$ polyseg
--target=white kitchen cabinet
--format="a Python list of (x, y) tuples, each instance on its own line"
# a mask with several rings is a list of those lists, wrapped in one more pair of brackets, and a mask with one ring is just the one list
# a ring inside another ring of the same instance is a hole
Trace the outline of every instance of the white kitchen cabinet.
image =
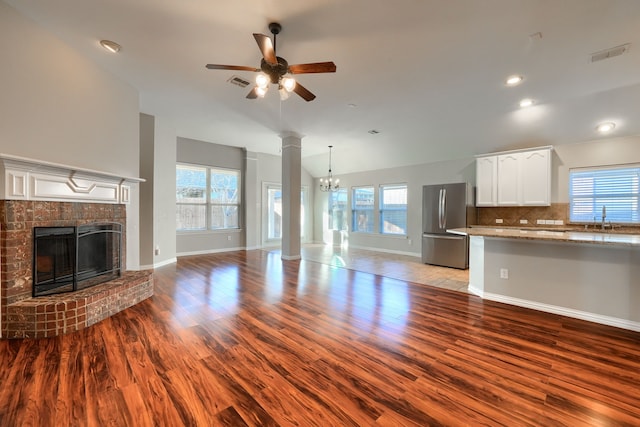
[(497, 190), (497, 201), (499, 206), (517, 206), (520, 204), (521, 186), (520, 171), (521, 153), (510, 153), (497, 156), (498, 171)]
[(497, 206), (497, 156), (488, 156), (486, 157), (479, 157), (476, 161), (476, 206)]
[(551, 170), (551, 149), (539, 149), (521, 153), (519, 177), (521, 181), (521, 191), (520, 204), (524, 206), (550, 206)]
[(542, 147), (534, 149), (513, 151), (476, 157), (476, 205), (480, 207), (485, 206), (550, 206), (550, 194), (551, 174), (550, 159), (551, 147)]

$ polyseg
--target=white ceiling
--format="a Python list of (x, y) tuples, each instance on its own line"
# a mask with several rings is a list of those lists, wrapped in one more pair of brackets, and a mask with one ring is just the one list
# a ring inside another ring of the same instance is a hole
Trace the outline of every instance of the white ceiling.
[[(337, 174), (425, 163), (502, 150), (543, 145), (557, 145), (603, 138), (594, 131), (599, 121), (616, 121), (615, 136), (640, 135), (640, 0), (184, 0), (4, 0), (73, 47), (140, 91), (140, 111), (174, 122), (179, 136), (246, 148), (250, 151), (278, 154), (281, 133), (291, 131), (303, 135), (303, 166), (315, 177), (327, 174), (328, 145), (333, 145), (333, 171)], [(277, 39), (277, 53), (293, 64), (333, 60), (337, 65), (337, 73), (297, 75), (298, 80), (318, 97), (308, 104), (296, 95), (282, 103), (273, 87), (264, 99), (246, 100), (249, 90), (226, 82), (234, 75), (253, 81), (254, 73), (204, 69), (206, 63), (259, 66), (261, 54), (251, 33), (269, 34), (268, 22), (281, 22), (283, 29)], [(591, 64), (590, 53), (631, 42), (627, 54)], [(111, 39), (124, 46), (118, 55), (109, 54), (98, 46), (99, 39)], [(506, 88), (503, 79), (514, 73), (526, 77), (519, 87)], [(520, 110), (517, 102), (526, 96), (535, 99), (535, 106)], [(540, 40), (529, 36), (541, 32)]]

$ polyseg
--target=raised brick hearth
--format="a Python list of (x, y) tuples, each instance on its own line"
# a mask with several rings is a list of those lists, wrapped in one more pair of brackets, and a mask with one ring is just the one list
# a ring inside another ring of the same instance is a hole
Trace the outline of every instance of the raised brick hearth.
[[(0, 259), (0, 305), (2, 338), (37, 338), (54, 336), (80, 330), (123, 310), (153, 295), (153, 280), (151, 271), (133, 272), (124, 272), (121, 277), (80, 291), (36, 298), (32, 298), (32, 274), (33, 227), (76, 226), (89, 223), (112, 222), (120, 223), (125, 230), (126, 208), (124, 204), (114, 204), (42, 201), (0, 200)], [(126, 236), (123, 236), (121, 269), (126, 271), (124, 251)]]

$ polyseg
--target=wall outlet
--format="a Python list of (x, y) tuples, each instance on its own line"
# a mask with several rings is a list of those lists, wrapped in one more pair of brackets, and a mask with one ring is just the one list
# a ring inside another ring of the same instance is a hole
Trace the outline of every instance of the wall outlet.
[(494, 221), (498, 224), (502, 224), (503, 223), (503, 219), (497, 219)]
[(528, 224), (528, 220), (524, 219), (521, 219), (520, 222), (520, 224)]
[(227, 237), (228, 242), (229, 241), (231, 241), (231, 237), (229, 234)]
[(412, 245), (412, 239), (408, 239), (408, 245)]
[(154, 253), (156, 256), (160, 254), (160, 250), (159, 246), (156, 246), (155, 251), (154, 249)]
[(500, 271), (500, 278), (503, 279), (508, 279), (509, 277), (509, 273), (508, 269), (504, 268), (501, 268)]

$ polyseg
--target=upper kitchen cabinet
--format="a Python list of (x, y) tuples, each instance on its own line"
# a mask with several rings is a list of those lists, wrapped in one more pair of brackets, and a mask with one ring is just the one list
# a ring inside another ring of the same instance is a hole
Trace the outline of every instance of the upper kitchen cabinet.
[(476, 206), (497, 206), (497, 156), (487, 156), (485, 157), (478, 157), (476, 160)]
[(476, 205), (481, 207), (486, 206), (550, 206), (551, 168), (551, 147), (541, 147), (533, 149), (505, 152), (479, 156), (476, 160), (476, 184), (477, 188)]

